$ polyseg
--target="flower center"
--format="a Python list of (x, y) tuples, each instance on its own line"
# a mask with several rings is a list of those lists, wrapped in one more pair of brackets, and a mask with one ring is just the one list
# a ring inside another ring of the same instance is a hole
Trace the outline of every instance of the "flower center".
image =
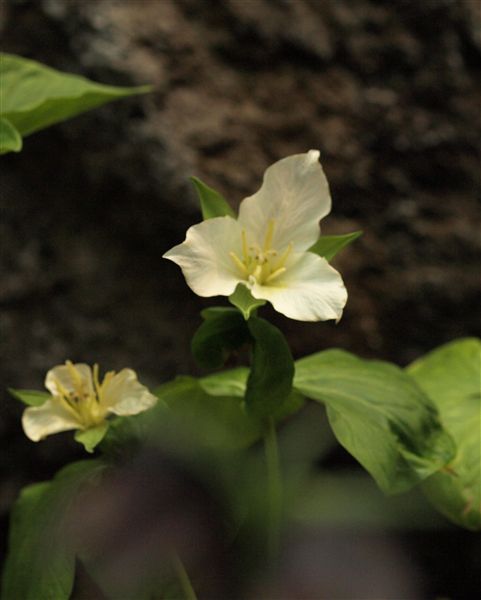
[(293, 245), (291, 242), (284, 251), (280, 254), (272, 247), (272, 242), (275, 226), (275, 220), (271, 219), (269, 222), (263, 244), (261, 245), (255, 243), (250, 245), (248, 243), (246, 231), (242, 229), (242, 254), (240, 257), (234, 252), (228, 253), (244, 279), (252, 286), (256, 283), (260, 285), (268, 284), (272, 282), (286, 271), (285, 263), (292, 250)]
[(94, 385), (94, 391), (90, 390), (82, 376), (70, 360), (66, 362), (73, 385), (74, 390), (67, 390), (60, 381), (58, 377), (54, 379), (59, 393), (57, 397), (65, 408), (74, 415), (77, 420), (86, 428), (97, 425), (104, 421), (107, 411), (100, 403), (102, 387), (106, 380), (112, 376), (112, 373), (107, 373), (102, 384), (99, 383), (98, 370), (98, 365), (94, 365), (93, 373)]

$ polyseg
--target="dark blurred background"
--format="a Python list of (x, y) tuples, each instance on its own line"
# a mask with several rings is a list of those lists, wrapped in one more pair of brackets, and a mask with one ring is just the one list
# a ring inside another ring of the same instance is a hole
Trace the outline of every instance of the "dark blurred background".
[[(350, 294), (341, 323), (308, 324), (291, 321), (267, 311), (288, 337), (296, 357), (332, 346), (405, 365), (432, 348), (459, 336), (479, 335), (479, 177), (481, 13), (479, 0), (222, 0), (3, 0), (1, 7), (3, 49), (104, 83), (127, 85), (150, 83), (155, 87), (151, 95), (114, 103), (28, 138), (21, 154), (2, 157), (1, 187), (2, 315), (2, 387), (41, 388), (46, 370), (66, 359), (100, 364), (103, 369), (135, 368), (145, 383), (153, 385), (181, 373), (196, 373), (188, 343), (200, 320), (198, 311), (212, 302), (193, 296), (177, 267), (161, 258), (163, 252), (183, 239), (186, 228), (200, 219), (197, 202), (186, 178), (193, 173), (225, 194), (233, 206), (259, 187), (266, 166), (287, 155), (317, 147), (332, 190), (333, 210), (323, 223), (324, 234), (364, 230), (363, 238), (335, 259)], [(21, 484), (51, 476), (56, 468), (82, 453), (66, 435), (55, 436), (35, 447), (22, 434), (19, 418), (22, 408), (5, 394), (1, 406), (0, 434), (2, 439), (0, 505), (2, 524)]]

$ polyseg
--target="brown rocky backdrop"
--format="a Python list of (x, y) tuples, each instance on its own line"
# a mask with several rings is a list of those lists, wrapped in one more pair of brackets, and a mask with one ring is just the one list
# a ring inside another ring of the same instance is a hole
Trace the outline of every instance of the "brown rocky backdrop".
[[(319, 147), (333, 196), (333, 211), (323, 224), (324, 234), (345, 233), (362, 228), (364, 236), (334, 261), (343, 275), (350, 295), (344, 318), (338, 325), (296, 323), (267, 312), (286, 333), (297, 356), (332, 346), (405, 364), (439, 344), (460, 336), (479, 334), (479, 178), (480, 92), (479, 63), (481, 54), (480, 5), (476, 0), (284, 0), (7, 0), (2, 3), (3, 49), (109, 84), (153, 84), (152, 95), (118, 102), (28, 138), (21, 154), (2, 157), (1, 198), (3, 387), (40, 387), (46, 370), (68, 358), (99, 364), (104, 368), (135, 367), (147, 383), (154, 384), (180, 373), (195, 372), (188, 341), (199, 323), (198, 311), (208, 303), (190, 293), (177, 266), (161, 259), (162, 252), (182, 240), (187, 227), (200, 219), (197, 203), (186, 179), (193, 173), (224, 193), (234, 206), (259, 187), (265, 167), (283, 156)], [(23, 437), (19, 423), (21, 407), (5, 396), (1, 411), (0, 434), (5, 444), (1, 457), (2, 482), (0, 508), (4, 516), (20, 485), (49, 474), (78, 452), (66, 436), (57, 436), (35, 447)]]

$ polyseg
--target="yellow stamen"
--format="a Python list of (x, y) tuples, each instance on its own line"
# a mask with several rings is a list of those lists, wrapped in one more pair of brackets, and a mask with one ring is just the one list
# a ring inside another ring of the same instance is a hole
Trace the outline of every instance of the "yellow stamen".
[(272, 281), (287, 270), (286, 269), (285, 267), (280, 267), (273, 272), (266, 278), (264, 283), (268, 283)]
[(238, 257), (234, 252), (229, 252), (229, 256), (230, 256), (234, 263), (243, 273), (247, 275), (248, 271), (246, 266)]
[(292, 252), (293, 246), (292, 242), (291, 242), (286, 249), (279, 259), (277, 264), (277, 268), (280, 268), (284, 266), (291, 252)]

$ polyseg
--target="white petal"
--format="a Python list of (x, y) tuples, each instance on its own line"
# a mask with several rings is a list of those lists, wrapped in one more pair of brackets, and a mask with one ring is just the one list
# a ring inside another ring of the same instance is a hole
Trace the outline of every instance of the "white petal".
[(233, 293), (240, 280), (240, 275), (229, 254), (232, 250), (240, 257), (242, 244), (241, 237), (242, 229), (234, 218), (226, 216), (209, 219), (189, 228), (186, 235), (186, 240), (165, 253), (163, 257), (173, 261), (181, 267), (188, 285), (197, 295), (205, 297), (220, 295), (228, 296)]
[(150, 408), (156, 404), (157, 398), (144, 386), (138, 381), (136, 373), (130, 369), (124, 369), (108, 380), (101, 386), (101, 404), (111, 412), (118, 415), (134, 415), (144, 411)]
[(51, 434), (83, 427), (78, 418), (72, 413), (53, 398), (48, 400), (38, 407), (32, 407), (28, 408), (23, 412), (22, 419), (22, 426), (27, 437), (33, 441), (37, 441)]
[(319, 162), (319, 151), (312, 150), (307, 153), (289, 156), (271, 165), (265, 172), (262, 186), (257, 193), (243, 200), (240, 206), (238, 220), (255, 242), (262, 245), (270, 221), (275, 220), (272, 244), (273, 249), (281, 250), (291, 243), (296, 251), (304, 251), (314, 244), (320, 235), (319, 220), (330, 212), (331, 201), (327, 179)]
[(290, 318), (305, 321), (322, 321), (332, 319), (340, 320), (347, 298), (347, 292), (340, 275), (323, 257), (307, 252), (295, 254), (291, 257), (286, 265), (286, 272), (281, 276), (268, 285), (260, 286), (256, 284), (251, 288), (251, 293), (255, 298), (268, 300), (277, 311)]
[(76, 384), (76, 378), (78, 377), (86, 394), (93, 395), (93, 389), (92, 371), (89, 365), (82, 363), (75, 363), (70, 366), (66, 365), (59, 365), (48, 371), (45, 381), (45, 386), (53, 396), (58, 396), (62, 395), (61, 388), (65, 389), (68, 392), (75, 392), (78, 388)]

